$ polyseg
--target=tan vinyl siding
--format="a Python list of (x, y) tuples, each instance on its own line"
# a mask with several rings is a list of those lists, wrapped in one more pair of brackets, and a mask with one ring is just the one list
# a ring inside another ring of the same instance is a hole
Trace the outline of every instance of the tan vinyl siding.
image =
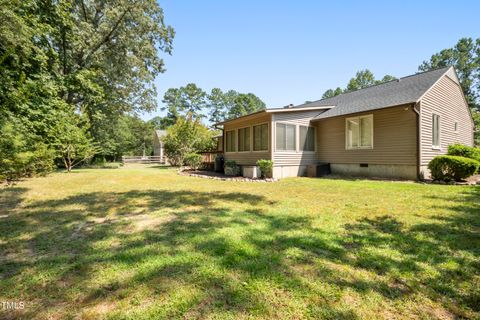
[[(317, 130), (317, 145), (318, 159), (323, 162), (342, 164), (358, 164), (362, 163), (373, 164), (417, 165), (417, 136), (416, 115), (412, 109), (412, 106), (406, 105), (367, 112), (354, 114), (326, 119), (316, 122)], [(346, 118), (365, 115), (373, 114), (373, 149), (366, 149), (346, 150), (345, 132)]]
[(317, 111), (293, 112), (285, 112), (273, 114), (272, 119), (273, 137), (276, 137), (276, 122), (292, 124), (296, 125), (296, 151), (280, 151), (274, 150), (273, 154), (274, 166), (295, 165), (305, 165), (318, 162), (317, 152), (305, 151), (306, 152), (299, 150), (299, 144), (298, 142), (300, 134), (299, 129), (299, 125), (310, 126), (308, 125), (315, 127), (315, 125), (310, 123), (311, 119), (324, 111)]
[[(460, 87), (455, 80), (455, 74), (446, 74), (430, 89), (420, 101), (421, 151), (421, 165), (426, 166), (437, 155), (446, 153), (449, 145), (455, 143), (460, 143), (473, 146), (473, 126), (468, 107), (465, 101)], [(436, 114), (440, 116), (440, 149), (432, 148), (432, 114)], [(458, 125), (457, 133), (455, 132), (455, 121)]]
[[(224, 132), (231, 130), (237, 130), (237, 140), (238, 138), (238, 129), (248, 127), (250, 128), (250, 150), (253, 150), (253, 126), (259, 124), (268, 123), (269, 127), (269, 134), (271, 134), (270, 124), (271, 118), (271, 114), (267, 113), (262, 113), (255, 117), (249, 117), (245, 119), (240, 119), (231, 123), (226, 123), (224, 127)], [(271, 149), (270, 136), (268, 140), (269, 141), (268, 150), (266, 151), (254, 151), (238, 152), (238, 146), (237, 147), (237, 152), (224, 152), (225, 160), (232, 160), (236, 161), (240, 165), (255, 165), (257, 160), (264, 159), (271, 160), (271, 155), (270, 151)]]

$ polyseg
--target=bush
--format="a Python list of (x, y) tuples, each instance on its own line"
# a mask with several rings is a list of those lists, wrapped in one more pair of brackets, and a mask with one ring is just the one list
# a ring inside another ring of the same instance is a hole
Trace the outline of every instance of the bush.
[(428, 166), (431, 172), (432, 178), (435, 180), (440, 180), (448, 182), (454, 180), (459, 181), (468, 177), (474, 174), (480, 165), (480, 162), (469, 158), (456, 156), (446, 155), (441, 155), (443, 156), (438, 156), (431, 160)]
[(470, 147), (465, 145), (459, 144), (453, 144), (448, 147), (448, 155), (464, 157), (476, 160), (476, 161), (480, 161), (480, 148)]
[(236, 163), (234, 160), (226, 160), (224, 164), (224, 171), (225, 175), (231, 176), (235, 176), (240, 174), (240, 168)]
[(176, 123), (174, 125), (167, 129), (167, 135), (162, 139), (164, 144), (165, 154), (170, 164), (174, 166), (180, 166), (184, 163), (186, 154), (211, 150), (215, 148), (215, 142), (213, 138), (215, 132), (210, 130), (206, 127), (198, 120), (193, 120), (190, 116), (186, 118), (178, 118)]
[(45, 176), (49, 173), (53, 171), (55, 168), (54, 160), (55, 156), (55, 152), (46, 145), (42, 143), (37, 143), (35, 150), (32, 157), (32, 164), (30, 168), (31, 172), (31, 175)]
[(263, 178), (272, 178), (273, 170), (273, 161), (271, 160), (266, 160), (262, 159), (257, 161), (257, 165), (260, 169)]
[(197, 170), (202, 164), (202, 157), (200, 154), (194, 153), (190, 153), (186, 155), (184, 160), (185, 164), (195, 170)]
[(54, 169), (54, 154), (53, 150), (48, 148), (48, 146), (41, 142), (34, 143), (22, 130), (10, 123), (0, 127), (2, 133), (0, 136), (0, 182), (6, 180), (7, 184), (25, 177), (31, 177), (37, 175), (45, 175)]

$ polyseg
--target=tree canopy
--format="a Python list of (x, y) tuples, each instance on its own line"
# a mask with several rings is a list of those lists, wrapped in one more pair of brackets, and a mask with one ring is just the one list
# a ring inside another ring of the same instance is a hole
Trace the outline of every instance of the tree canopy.
[(167, 116), (161, 119), (157, 119), (159, 127), (173, 125), (179, 117), (186, 118), (189, 114), (195, 119), (200, 119), (207, 118), (211, 124), (217, 123), (228, 119), (237, 117), (261, 110), (265, 109), (266, 105), (259, 97), (252, 93), (240, 93), (234, 90), (224, 92), (219, 88), (213, 88), (209, 95), (194, 83), (190, 83), (185, 86), (177, 88), (169, 88), (165, 93), (162, 101), (165, 105), (160, 109), (167, 112)]
[(326, 90), (322, 96), (322, 99), (330, 98), (338, 95), (345, 92), (358, 90), (374, 85), (394, 80), (396, 79), (395, 77), (390, 75), (386, 75), (381, 79), (376, 79), (373, 73), (370, 70), (366, 69), (365, 70), (361, 70), (356, 73), (355, 77), (352, 77), (348, 83), (345, 89), (338, 87), (335, 89), (330, 89)]
[(479, 94), (480, 90), (480, 38), (475, 40), (471, 38), (462, 38), (451, 48), (444, 49), (439, 52), (432, 55), (430, 59), (423, 62), (419, 67), (420, 72), (450, 66), (454, 66), (456, 71), (463, 91), (473, 116), (477, 130), (475, 133), (476, 145), (480, 144), (480, 133), (477, 129), (480, 129), (480, 98)]
[[(154, 110), (156, 106), (156, 92), (153, 79), (165, 70), (161, 54), (171, 54), (174, 29), (164, 23), (163, 12), (156, 0), (80, 1), (61, 0), (52, 2), (37, 0), (0, 0), (0, 115), (0, 127), (7, 125), (17, 131), (15, 136), (25, 136), (29, 142), (22, 150), (29, 146), (33, 148), (39, 140), (53, 150), (58, 142), (54, 133), (57, 128), (69, 128), (68, 132), (79, 132), (98, 146), (96, 152), (101, 155), (114, 157), (118, 151), (119, 137), (115, 128), (119, 126), (127, 114)], [(74, 124), (68, 119), (79, 118)], [(82, 143), (84, 139), (70, 139)]]

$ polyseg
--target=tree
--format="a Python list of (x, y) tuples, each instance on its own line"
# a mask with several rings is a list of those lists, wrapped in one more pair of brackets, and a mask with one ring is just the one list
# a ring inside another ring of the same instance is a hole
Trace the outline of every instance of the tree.
[(190, 114), (196, 118), (203, 118), (204, 116), (202, 112), (206, 104), (205, 100), (207, 95), (202, 89), (198, 87), (194, 83), (190, 83), (180, 89), (182, 94), (181, 97), (182, 104), (180, 110), (186, 114)]
[(163, 130), (167, 129), (167, 128), (175, 123), (175, 121), (167, 116), (166, 117), (156, 116), (155, 117), (151, 119), (147, 122), (150, 127), (151, 125), (152, 129)]
[(178, 88), (169, 88), (165, 93), (162, 102), (167, 105), (160, 108), (163, 111), (167, 110), (167, 115), (168, 123), (174, 124), (179, 116), (180, 116), (179, 111), (182, 107), (181, 94), (181, 90)]
[(373, 74), (370, 70), (366, 69), (365, 70), (361, 70), (356, 73), (355, 77), (351, 78), (347, 86), (346, 90), (348, 91), (352, 91), (368, 87), (373, 85), (377, 83)]
[(339, 86), (335, 90), (331, 89), (326, 90), (322, 96), (322, 99), (325, 99), (337, 96), (345, 92), (358, 90), (374, 85), (394, 80), (396, 79), (395, 77), (390, 75), (386, 75), (380, 80), (376, 80), (373, 74), (370, 70), (366, 69), (365, 70), (361, 70), (356, 73), (355, 77), (351, 78), (346, 88), (342, 90)]
[(456, 71), (463, 91), (468, 104), (472, 113), (477, 130), (475, 134), (476, 145), (480, 144), (480, 133), (477, 128), (480, 128), (480, 104), (479, 100), (480, 84), (480, 38), (475, 40), (471, 38), (462, 38), (457, 42), (453, 48), (444, 49), (437, 53), (433, 54), (429, 60), (423, 62), (419, 67), (420, 72), (450, 66), (454, 66)]
[(438, 53), (433, 54), (429, 60), (422, 63), (419, 67), (420, 72), (450, 66), (454, 66), (459, 78), (460, 83), (464, 92), (465, 96), (470, 107), (474, 107), (477, 103), (477, 95), (478, 93), (475, 87), (480, 85), (480, 39), (474, 40), (470, 38), (461, 38), (453, 48), (449, 48), (442, 50)]
[(122, 116), (116, 128), (118, 132), (118, 146), (116, 152), (116, 158), (119, 158), (123, 155), (142, 155), (144, 151), (147, 156), (153, 153), (153, 132), (154, 128), (149, 122), (145, 122), (137, 116), (126, 115)]
[(202, 118), (205, 116), (202, 112), (206, 104), (206, 93), (194, 83), (190, 83), (185, 86), (178, 88), (169, 88), (165, 93), (162, 102), (166, 104), (160, 109), (168, 112), (166, 117), (175, 122), (179, 116), (186, 117), (189, 113), (195, 118)]
[(222, 90), (218, 88), (213, 88), (207, 98), (207, 102), (209, 110), (209, 121), (212, 123), (217, 123), (225, 120), (227, 114), (228, 102), (228, 96), (222, 92)]
[(86, 131), (82, 128), (79, 120), (77, 116), (64, 113), (61, 120), (56, 127), (51, 130), (51, 138), (54, 142), (53, 143), (57, 153), (57, 157), (61, 159), (68, 172), (70, 172), (76, 166), (92, 158), (100, 150), (94, 144), (92, 140), (88, 137)]
[(186, 155), (191, 153), (211, 150), (216, 146), (213, 138), (215, 132), (202, 125), (199, 119), (194, 119), (190, 114), (186, 118), (180, 117), (176, 123), (167, 130), (167, 134), (164, 138), (163, 142), (164, 142), (165, 153), (171, 164), (175, 166), (182, 166)]
[(16, 123), (8, 122), (0, 125), (0, 129), (2, 133), (0, 136), (0, 181), (5, 180), (10, 183), (21, 178), (36, 175), (43, 175), (53, 170), (54, 166), (53, 160), (54, 156), (50, 149), (45, 144), (40, 141), (33, 142)]
[(233, 104), (228, 111), (228, 119), (234, 118), (245, 115), (255, 112), (260, 111), (265, 109), (266, 107), (265, 103), (259, 98), (255, 95), (251, 93), (245, 94), (241, 93), (233, 97), (229, 97), (233, 99)]
[(340, 87), (337, 87), (335, 90), (331, 89), (326, 90), (322, 96), (322, 99), (330, 98), (338, 95), (344, 92), (343, 91)]
[[(0, 119), (17, 122), (25, 129), (23, 135), (31, 141), (41, 140), (57, 149), (59, 144), (55, 135), (51, 131), (66, 125), (62, 122), (64, 118), (79, 116), (81, 120), (69, 129), (73, 137), (90, 136), (101, 148), (97, 151), (104, 155), (114, 156), (118, 146), (117, 132), (114, 128), (123, 115), (137, 111), (152, 111), (157, 103), (153, 79), (164, 71), (161, 53), (171, 54), (174, 30), (164, 23), (162, 10), (156, 0), (80, 1), (61, 1), (47, 2), (36, 0), (0, 0), (0, 99), (2, 106), (0, 110)], [(28, 143), (28, 147), (35, 148), (35, 143)], [(76, 125), (81, 132), (75, 130)]]
[(386, 75), (380, 80), (376, 80), (376, 84), (378, 84), (391, 81), (396, 80), (397, 80), (397, 78), (391, 75)]
[[(85, 126), (101, 146), (108, 146), (108, 140), (100, 141), (105, 137), (109, 138), (104, 127), (101, 131), (99, 126), (110, 126), (106, 118), (111, 118), (112, 114), (118, 116), (128, 112), (142, 110), (148, 111), (153, 110), (156, 104), (155, 88), (153, 82), (154, 78), (164, 70), (160, 52), (170, 54), (174, 30), (163, 22), (163, 11), (155, 0), (83, 1), (57, 1), (46, 4), (37, 0), (15, 1), (2, 1), (0, 14), (2, 19), (1, 34), (2, 45), (0, 49), (2, 70), (12, 70), (8, 72), (2, 72), (0, 83), (1, 94), (11, 92), (9, 101), (22, 96), (16, 93), (26, 86), (33, 87), (37, 90), (34, 94), (27, 93), (23, 99), (23, 106), (34, 103), (40, 106), (46, 106), (35, 101), (44, 94), (53, 95), (62, 100), (66, 106), (62, 111), (73, 110), (85, 116)], [(43, 114), (51, 113), (46, 110)]]
[(169, 123), (175, 122), (180, 117), (186, 117), (189, 115), (196, 119), (201, 119), (205, 117), (205, 110), (209, 116), (208, 120), (212, 123), (215, 123), (261, 110), (265, 110), (265, 103), (255, 95), (251, 93), (246, 94), (231, 90), (224, 92), (218, 88), (213, 88), (208, 96), (203, 90), (191, 82), (184, 87), (175, 88), (171, 88), (166, 91), (162, 101), (166, 104), (161, 109), (168, 112), (166, 118), (171, 120)]

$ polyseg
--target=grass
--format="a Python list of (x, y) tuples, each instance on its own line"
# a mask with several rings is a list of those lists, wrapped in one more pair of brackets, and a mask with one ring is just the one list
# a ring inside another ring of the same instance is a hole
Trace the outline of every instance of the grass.
[(13, 187), (0, 189), (0, 301), (25, 301), (23, 310), (0, 310), (1, 319), (177, 319), (316, 318), (320, 319), (407, 318), (480, 318), (480, 187), (431, 185), (413, 183), (358, 180), (292, 178), (275, 183), (253, 183), (221, 181), (179, 176), (174, 170), (163, 167), (128, 166), (117, 170), (88, 169), (27, 180)]

